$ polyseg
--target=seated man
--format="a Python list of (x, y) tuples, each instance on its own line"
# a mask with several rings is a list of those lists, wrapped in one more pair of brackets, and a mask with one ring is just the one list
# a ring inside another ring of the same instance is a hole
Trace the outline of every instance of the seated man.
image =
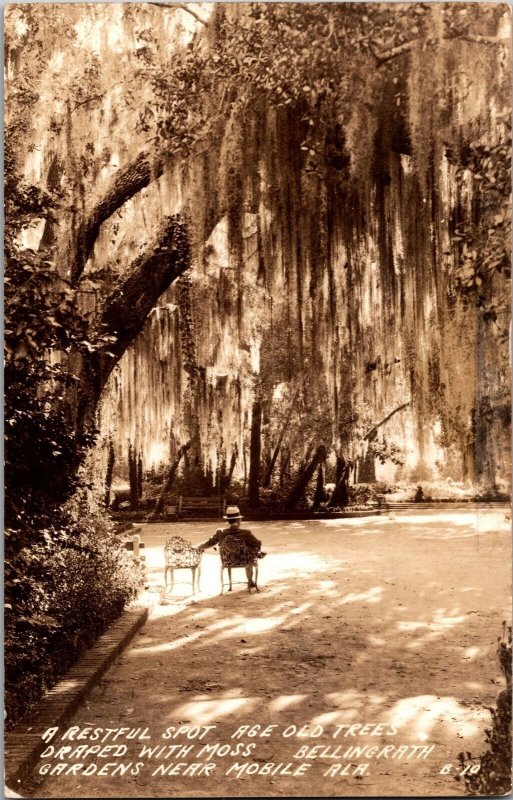
[(261, 551), (261, 541), (256, 538), (249, 529), (243, 529), (239, 526), (242, 518), (238, 506), (227, 506), (224, 518), (229, 523), (229, 527), (224, 529), (218, 529), (214, 535), (206, 542), (197, 548), (201, 551), (214, 546), (220, 543), (225, 537), (230, 536), (241, 539), (250, 547), (257, 551), (257, 558), (263, 558), (266, 554)]

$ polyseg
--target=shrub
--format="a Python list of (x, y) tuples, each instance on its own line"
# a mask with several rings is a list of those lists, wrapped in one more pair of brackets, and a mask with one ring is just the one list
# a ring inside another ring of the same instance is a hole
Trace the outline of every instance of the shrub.
[(17, 122), (11, 120), (10, 135), (6, 137), (4, 258), (5, 264), (5, 490), (5, 703), (10, 727), (124, 608), (139, 584), (138, 572), (106, 523), (73, 498), (88, 485), (82, 468), (95, 438), (95, 431), (76, 429), (77, 376), (73, 372), (81, 354), (91, 354), (114, 341), (100, 327), (92, 337), (89, 316), (83, 312), (82, 287), (72, 287), (52, 261), (53, 253), (25, 248), (22, 233), (46, 216), (48, 220), (62, 203), (60, 190), (53, 196), (25, 183), (18, 171), (19, 132), (30, 117), (30, 108), (26, 108)]
[[(475, 759), (470, 752), (458, 754), (462, 770), (468, 769), (463, 777), (466, 791), (469, 795), (503, 796), (510, 793), (512, 784), (512, 748), (511, 743), (512, 723), (512, 629), (503, 623), (503, 634), (499, 637), (497, 652), (501, 668), (506, 680), (506, 688), (498, 694), (496, 709), (489, 708), (492, 718), (492, 728), (485, 731), (486, 741), (490, 749)], [(470, 774), (471, 769), (474, 774)]]
[(373, 504), (377, 503), (382, 495), (391, 491), (389, 485), (382, 482), (376, 482), (371, 484), (367, 483), (353, 484), (349, 485), (349, 498), (351, 506), (365, 506), (365, 504)]
[(6, 596), (5, 627), (5, 705), (7, 713), (7, 726), (11, 727), (104, 631), (135, 595), (142, 582), (141, 570), (105, 521), (93, 515), (77, 520), (69, 509), (61, 521), (62, 527), (52, 526), (40, 532), (39, 540), (24, 548), (6, 564), (5, 592)]

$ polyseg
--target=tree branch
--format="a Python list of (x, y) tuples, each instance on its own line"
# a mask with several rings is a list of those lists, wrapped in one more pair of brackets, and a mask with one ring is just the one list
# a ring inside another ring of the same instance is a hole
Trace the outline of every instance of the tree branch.
[(187, 4), (183, 4), (163, 2), (150, 2), (151, 5), (167, 7), (182, 10), (189, 14), (202, 24), (206, 25), (208, 21), (205, 20), (195, 12), (189, 8)]
[(79, 279), (91, 254), (102, 224), (137, 193), (161, 176), (164, 170), (164, 158), (160, 156), (151, 157), (149, 153), (143, 151), (136, 159), (118, 171), (106, 193), (103, 197), (95, 206), (78, 228), (73, 249), (74, 255), (71, 268), (71, 281), (74, 285)]
[[(76, 285), (84, 270), (98, 236), (102, 224), (106, 221), (129, 200), (161, 176), (165, 170), (166, 162), (165, 157), (161, 154), (152, 155), (144, 150), (129, 164), (118, 171), (102, 199), (97, 203), (78, 228), (74, 241), (70, 280), (72, 285)], [(222, 210), (218, 210), (217, 214), (212, 215), (205, 233), (206, 240), (222, 216)]]
[(454, 38), (460, 39), (466, 41), (479, 44), (496, 45), (505, 44), (511, 41), (506, 37), (491, 37), (478, 34), (469, 34), (463, 34), (452, 37), (444, 37), (449, 39)]
[(98, 94), (91, 96), (80, 102), (75, 104), (75, 106), (71, 109), (71, 113), (72, 113), (82, 106), (94, 101), (100, 99), (105, 96), (104, 93), (100, 93), (102, 94)]
[[(377, 51), (373, 43), (369, 43), (369, 47), (370, 51), (376, 60), (378, 67), (385, 63), (411, 51), (424, 40), (419, 38), (415, 38), (382, 52)], [(441, 38), (446, 41), (460, 40), (478, 44), (496, 45), (505, 44), (510, 40), (502, 37), (491, 37), (478, 34), (456, 32), (453, 34), (447, 34)]]
[(410, 405), (410, 401), (407, 402), (397, 407), (384, 418), (376, 424), (362, 437), (362, 441), (370, 440), (374, 436), (378, 429), (384, 425), (387, 421), (397, 413)]
[(208, 22), (205, 20), (188, 6), (188, 4), (176, 4), (175, 8), (176, 7), (188, 13), (192, 16), (199, 22), (205, 26)]
[(112, 371), (122, 356), (142, 330), (152, 309), (161, 295), (190, 265), (190, 251), (186, 229), (178, 216), (166, 218), (158, 236), (152, 245), (132, 263), (122, 279), (103, 303), (94, 327), (96, 334), (108, 336), (113, 339), (98, 350), (82, 356), (75, 400), (77, 428), (83, 430), (94, 425), (95, 411), (106, 383)]
[(374, 46), (369, 44), (369, 49), (376, 60), (379, 66), (395, 58), (411, 51), (421, 40), (417, 38), (403, 43), (386, 51), (380, 53), (375, 51)]

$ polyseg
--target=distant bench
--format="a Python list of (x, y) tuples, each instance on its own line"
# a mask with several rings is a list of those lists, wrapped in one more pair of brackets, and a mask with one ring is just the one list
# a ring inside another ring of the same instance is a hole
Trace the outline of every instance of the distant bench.
[(428, 503), (424, 501), (419, 502), (384, 502), (381, 506), (382, 509), (387, 511), (408, 510), (422, 510), (423, 506), (427, 509)]
[(180, 496), (178, 506), (178, 517), (222, 517), (224, 513), (225, 507), (224, 499), (214, 495), (215, 496), (198, 497)]

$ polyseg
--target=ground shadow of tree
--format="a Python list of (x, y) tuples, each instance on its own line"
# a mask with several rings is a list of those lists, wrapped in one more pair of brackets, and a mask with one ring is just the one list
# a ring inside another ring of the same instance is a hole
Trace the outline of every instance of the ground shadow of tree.
[[(495, 645), (495, 621), (503, 612), (503, 597), (482, 597), (475, 572), (469, 570), (472, 537), (465, 538), (460, 557), (451, 567), (451, 575), (433, 572), (433, 556), (447, 540), (460, 545), (460, 536), (468, 533), (463, 525), (444, 521), (438, 532), (417, 519), (400, 521), (402, 541), (421, 543), (424, 559), (400, 558), (380, 520), (323, 534), (333, 543), (327, 554), (301, 545), (302, 536), (311, 534), (310, 523), (266, 526), (265, 547), (269, 553), (262, 566), (263, 592), (248, 594), (242, 584), (230, 594), (217, 595), (219, 563), (217, 554), (205, 554), (203, 570), (206, 579), (211, 578), (212, 595), (186, 598), (167, 596), (156, 617), (150, 620), (92, 697), (76, 724), (85, 724), (92, 709), (98, 725), (150, 726), (156, 737), (169, 726), (216, 725), (209, 742), (227, 742), (239, 725), (322, 726), (325, 732), (312, 744), (332, 744), (331, 733), (336, 725), (379, 723), (396, 725), (398, 732), (392, 741), (402, 744), (435, 744), (435, 752), (425, 761), (380, 761), (371, 765), (370, 776), (347, 776), (335, 783), (327, 783), (324, 774), (330, 762), (311, 761), (308, 794), (395, 794), (400, 781), (402, 793), (415, 794), (419, 785), (435, 794), (464, 792), (460, 785), (450, 786), (438, 770), (448, 762), (457, 763), (457, 753), (478, 743), (489, 717), (483, 698), (495, 694), (499, 672), (493, 656)], [(157, 784), (142, 777), (133, 787), (142, 794), (151, 789), (153, 796), (196, 796), (244, 794), (254, 790), (265, 795), (305, 793), (305, 783), (291, 784), (261, 776), (227, 780), (224, 767), (236, 759), (228, 758), (206, 782), (179, 776), (159, 775)], [(307, 739), (273, 739), (261, 740), (249, 763), (288, 762)], [(120, 783), (106, 777), (101, 783), (103, 796), (116, 796)], [(342, 741), (346, 745), (389, 743), (383, 735), (371, 741), (353, 736)], [(481, 555), (494, 546), (493, 534), (480, 548)], [(162, 578), (157, 561), (153, 560), (153, 578)], [(130, 745), (132, 757), (137, 759), (137, 746)], [(100, 692), (110, 699), (102, 708)], [(196, 529), (195, 536), (200, 541), (204, 531)]]

